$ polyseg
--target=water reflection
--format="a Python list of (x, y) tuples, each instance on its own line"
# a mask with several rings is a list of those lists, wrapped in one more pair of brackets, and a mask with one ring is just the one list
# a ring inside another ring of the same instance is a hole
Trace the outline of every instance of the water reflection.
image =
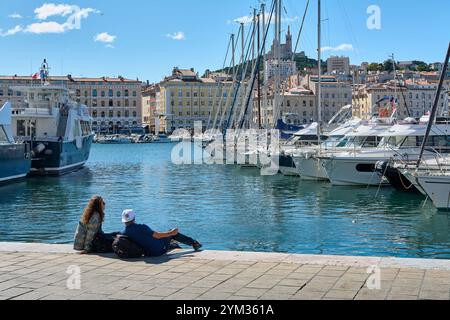
[(101, 194), (107, 203), (104, 229), (108, 231), (121, 230), (120, 214), (124, 208), (134, 208), (138, 213), (138, 222), (150, 224), (153, 228), (163, 230), (177, 226), (184, 232), (201, 239), (209, 249), (264, 251), (328, 254), (450, 258), (450, 223), (447, 213), (438, 213), (428, 201), (424, 206), (424, 199), (415, 195), (398, 192), (390, 188), (381, 188), (377, 196), (377, 188), (333, 187), (329, 184), (301, 181), (297, 178), (278, 176), (260, 176), (259, 171), (254, 169), (240, 169), (234, 166), (174, 165), (170, 162), (171, 145), (126, 145), (120, 146), (94, 145), (90, 161), (85, 169), (60, 178), (37, 178), (13, 185), (0, 187), (0, 241), (25, 241), (70, 242), (77, 222), (85, 205), (93, 194)]

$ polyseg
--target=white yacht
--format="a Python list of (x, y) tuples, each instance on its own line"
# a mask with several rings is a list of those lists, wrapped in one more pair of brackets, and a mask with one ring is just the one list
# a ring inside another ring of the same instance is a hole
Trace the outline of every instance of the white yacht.
[[(397, 124), (386, 130), (378, 135), (382, 139), (378, 147), (361, 150), (356, 150), (333, 154), (323, 159), (325, 163), (325, 167), (330, 180), (334, 185), (367, 186), (369, 185), (376, 186), (389, 183), (382, 173), (376, 172), (377, 163), (381, 161), (386, 161), (390, 159), (400, 159), (405, 161), (418, 160), (421, 145), (426, 131), (427, 125), (422, 123), (416, 124), (405, 123), (407, 124)], [(435, 157), (441, 146), (446, 145), (447, 138), (450, 128), (449, 124), (436, 124), (432, 126), (432, 131), (425, 155), (425, 159)]]
[(11, 88), (15, 91), (21, 92), (25, 97), (23, 105), (14, 106), (12, 117), (12, 129), (16, 139), (30, 144), (32, 156), (32, 166), (30, 174), (37, 175), (61, 175), (81, 168), (88, 160), (94, 136), (91, 125), (92, 121), (87, 107), (70, 99), (68, 89), (60, 86), (52, 85), (48, 82), (48, 66), (45, 59), (41, 69), (41, 82), (37, 84)]
[(329, 179), (320, 159), (318, 156), (323, 153), (332, 152), (338, 148), (344, 147), (347, 143), (347, 140), (341, 141), (361, 124), (361, 120), (356, 118), (347, 122), (340, 127), (334, 130), (328, 134), (328, 138), (319, 146), (312, 146), (295, 150), (292, 154), (293, 159), (297, 173), (301, 178), (303, 180), (325, 181)]
[(428, 196), (436, 207), (441, 210), (446, 210), (450, 209), (450, 172), (432, 173), (428, 172), (420, 173), (420, 172), (416, 174), (416, 178), (417, 182), (423, 190)]

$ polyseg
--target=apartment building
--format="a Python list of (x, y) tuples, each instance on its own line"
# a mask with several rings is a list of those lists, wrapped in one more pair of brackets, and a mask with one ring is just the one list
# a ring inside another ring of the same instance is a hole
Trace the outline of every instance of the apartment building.
[[(436, 83), (413, 79), (405, 81), (401, 87), (393, 81), (383, 84), (368, 84), (355, 87), (353, 94), (353, 105), (354, 115), (363, 119), (368, 119), (375, 113), (379, 112), (380, 108), (388, 108), (392, 111), (392, 106), (390, 101), (393, 98), (397, 100), (397, 118), (402, 119), (408, 117), (418, 118), (427, 113), (432, 109), (435, 98), (437, 87)], [(448, 82), (440, 95), (438, 105), (440, 115), (448, 111), (449, 102), (448, 95)]]
[[(68, 88), (72, 99), (87, 106), (90, 113), (93, 119), (93, 130), (97, 132), (112, 132), (136, 130), (141, 127), (142, 121), (141, 81), (126, 79), (122, 77), (114, 78), (103, 77), (99, 78), (76, 78), (69, 75), (67, 76), (57, 76), (49, 78), (49, 82), (54, 85), (59, 85)], [(24, 98), (19, 90), (14, 90), (14, 87), (21, 86), (36, 85), (40, 85), (40, 80), (33, 80), (31, 76), (0, 76), (0, 105), (7, 101), (11, 101), (13, 108), (24, 103)]]
[[(159, 123), (159, 131), (169, 133), (181, 128), (189, 130), (194, 128), (195, 121), (201, 121), (204, 129), (212, 126), (214, 122), (218, 123), (221, 119), (224, 123), (227, 123), (234, 99), (234, 86), (232, 81), (227, 80), (223, 81), (221, 77), (214, 77), (202, 78), (196, 73), (194, 69), (184, 69), (174, 68), (171, 76), (167, 77), (159, 83), (160, 93), (156, 100), (156, 123)], [(244, 102), (246, 86), (242, 85), (233, 108), (233, 112), (241, 108)]]

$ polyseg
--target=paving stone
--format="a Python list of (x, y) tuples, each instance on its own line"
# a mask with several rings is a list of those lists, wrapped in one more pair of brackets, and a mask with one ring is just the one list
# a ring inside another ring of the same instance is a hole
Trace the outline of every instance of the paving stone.
[(237, 291), (235, 295), (250, 296), (257, 298), (261, 296), (269, 290), (265, 289), (253, 288), (249, 288), (245, 287), (247, 288), (243, 288), (238, 291)]
[(25, 294), (32, 291), (31, 289), (19, 288), (11, 288), (1, 292), (1, 295), (8, 298), (9, 299)]
[(403, 295), (397, 294), (399, 295), (393, 294), (389, 294), (387, 298), (389, 300), (403, 300), (401, 301), (408, 300), (417, 300), (417, 296), (409, 295)]
[(445, 292), (439, 291), (428, 291), (422, 290), (419, 295), (419, 299), (424, 300), (450, 300), (450, 293), (449, 291)]
[(333, 289), (329, 291), (328, 291), (325, 296), (324, 298), (338, 299), (353, 300), (356, 295), (357, 295), (358, 291), (359, 290), (339, 290)]
[(162, 287), (157, 287), (144, 293), (142, 294), (144, 295), (157, 296), (166, 297), (171, 295), (179, 291), (179, 289), (168, 288)]
[(290, 298), (290, 299), (295, 300), (320, 300), (324, 297), (325, 293), (326, 292), (312, 291), (306, 291), (302, 290)]
[(209, 291), (204, 294), (197, 297), (195, 300), (224, 300), (228, 299), (231, 295), (230, 293), (222, 292), (213, 292)]
[(374, 290), (371, 290), (366, 288), (362, 288), (358, 293), (355, 298), (355, 300), (384, 300), (388, 297), (389, 289)]

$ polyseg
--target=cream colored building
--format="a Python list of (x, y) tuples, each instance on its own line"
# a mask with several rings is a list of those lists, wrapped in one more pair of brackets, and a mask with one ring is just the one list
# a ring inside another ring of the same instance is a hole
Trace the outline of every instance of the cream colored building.
[(330, 56), (327, 60), (327, 73), (330, 74), (349, 74), (350, 72), (350, 61), (349, 57)]
[[(156, 101), (156, 111), (155, 122), (159, 124), (160, 132), (170, 133), (181, 128), (189, 130), (193, 129), (195, 121), (201, 121), (203, 125), (203, 129), (211, 128), (216, 118), (218, 123), (222, 118), (225, 123), (229, 117), (232, 103), (234, 99), (234, 87), (232, 81), (221, 81), (221, 78), (202, 78), (192, 69), (182, 69), (174, 68), (171, 76), (165, 78), (159, 85), (160, 89), (160, 93)], [(241, 108), (244, 94), (245, 86), (242, 86), (243, 89), (238, 96), (234, 109), (235, 111)]]
[[(315, 121), (317, 119), (316, 98), (312, 91), (302, 88), (293, 88), (281, 95), (281, 110), (277, 111), (275, 105), (275, 100), (273, 94), (269, 94), (266, 99), (262, 99), (261, 104), (261, 122), (264, 127), (273, 127), (275, 123), (275, 118), (280, 118), (291, 114), (290, 120), (292, 125), (299, 125), (308, 124)], [(257, 105), (257, 98), (255, 98), (253, 112), (253, 121), (258, 124), (259, 116)]]
[[(392, 112), (392, 106), (389, 98), (394, 98), (398, 100), (397, 114), (397, 118), (402, 119), (408, 117), (418, 118), (430, 111), (434, 103), (437, 84), (420, 80), (409, 80), (405, 82), (405, 86), (400, 87), (395, 85), (393, 81), (383, 84), (373, 84), (363, 85), (355, 87), (353, 94), (353, 107), (354, 115), (363, 119), (369, 119), (374, 113), (378, 113), (380, 108), (383, 109), (389, 108)], [(440, 96), (438, 105), (440, 114), (444, 111), (448, 110), (448, 83)]]
[[(70, 90), (71, 97), (78, 102), (87, 105), (93, 120), (93, 129), (97, 132), (116, 132), (120, 130), (138, 129), (142, 123), (141, 115), (142, 113), (141, 82), (134, 80), (126, 79), (122, 77), (116, 78), (74, 78), (69, 75), (67, 76), (58, 76), (48, 78), (51, 84), (64, 86)], [(40, 80), (34, 80), (29, 76), (0, 76), (0, 105), (7, 101), (11, 101), (14, 106), (24, 103), (24, 98), (21, 93), (12, 89), (15, 86), (26, 86), (31, 84), (36, 85), (40, 84)]]
[[(352, 87), (351, 83), (338, 81), (335, 76), (321, 76), (321, 100), (322, 118), (323, 122), (328, 122), (340, 111), (342, 107), (352, 104)], [(319, 87), (317, 75), (307, 75), (302, 82), (304, 88), (312, 91), (316, 98), (316, 106), (318, 103), (318, 89)]]

